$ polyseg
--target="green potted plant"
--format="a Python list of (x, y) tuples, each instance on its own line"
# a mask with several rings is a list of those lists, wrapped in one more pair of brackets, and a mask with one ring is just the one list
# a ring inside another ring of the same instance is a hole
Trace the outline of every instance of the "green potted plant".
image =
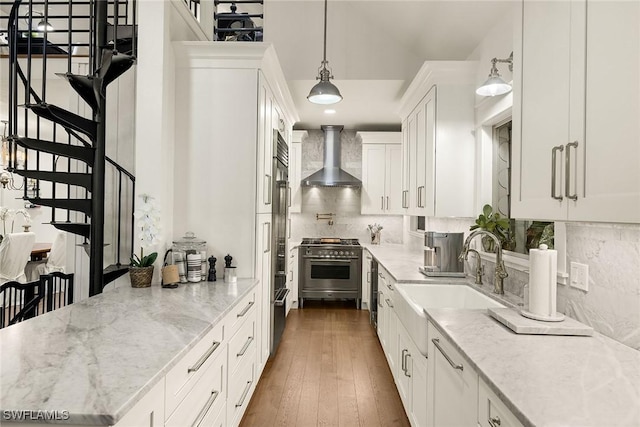
[(153, 277), (154, 268), (153, 264), (157, 258), (157, 252), (153, 252), (145, 256), (144, 249), (152, 247), (159, 242), (160, 229), (159, 224), (159, 211), (154, 202), (152, 197), (146, 194), (139, 195), (141, 202), (138, 209), (134, 215), (137, 220), (136, 224), (140, 230), (138, 237), (140, 241), (140, 256), (134, 253), (130, 258), (131, 266), (129, 273), (131, 281), (131, 286), (138, 288), (151, 286), (151, 282)]
[[(471, 231), (478, 229), (486, 230), (494, 234), (502, 243), (503, 249), (513, 249), (504, 247), (510, 244), (509, 238), (510, 234), (510, 225), (509, 218), (503, 217), (497, 212), (493, 212), (492, 206), (488, 204), (484, 205), (482, 213), (478, 217), (475, 222), (470, 228)], [(495, 252), (495, 241), (488, 236), (482, 236), (482, 245), (485, 252)]]

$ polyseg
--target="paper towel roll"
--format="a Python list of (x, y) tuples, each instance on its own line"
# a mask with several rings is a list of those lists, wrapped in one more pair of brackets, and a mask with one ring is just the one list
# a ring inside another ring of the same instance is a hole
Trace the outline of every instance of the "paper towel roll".
[(539, 249), (531, 249), (529, 253), (530, 266), (529, 281), (529, 312), (533, 314), (545, 317), (554, 317), (556, 314), (556, 298), (557, 276), (557, 251), (548, 249), (547, 245), (542, 244)]

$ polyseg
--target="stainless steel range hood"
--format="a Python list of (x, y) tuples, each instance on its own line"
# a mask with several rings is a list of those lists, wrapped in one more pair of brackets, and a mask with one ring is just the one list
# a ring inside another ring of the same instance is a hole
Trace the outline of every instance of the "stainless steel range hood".
[(361, 181), (347, 172), (341, 169), (341, 147), (340, 134), (344, 126), (325, 125), (320, 127), (324, 132), (324, 145), (323, 168), (307, 177), (300, 182), (303, 187), (316, 186), (343, 187), (361, 187)]

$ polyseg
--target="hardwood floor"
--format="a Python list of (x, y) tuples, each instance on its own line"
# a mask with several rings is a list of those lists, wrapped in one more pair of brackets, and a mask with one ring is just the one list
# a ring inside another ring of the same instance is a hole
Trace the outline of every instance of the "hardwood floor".
[(374, 330), (369, 323), (369, 312), (365, 310), (356, 310), (353, 303), (305, 301), (305, 309), (291, 310), (279, 348), (274, 358), (269, 360), (241, 423), (240, 427), (261, 426), (382, 426), (410, 426), (384, 355)]

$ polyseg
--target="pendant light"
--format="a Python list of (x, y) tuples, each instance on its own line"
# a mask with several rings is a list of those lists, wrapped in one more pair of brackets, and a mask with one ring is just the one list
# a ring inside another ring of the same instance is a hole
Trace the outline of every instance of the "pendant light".
[(513, 53), (508, 57), (510, 58), (502, 59), (494, 58), (491, 60), (492, 64), (488, 80), (480, 87), (476, 90), (476, 94), (483, 96), (496, 96), (505, 94), (511, 91), (512, 89), (511, 85), (504, 81), (501, 77), (496, 66), (497, 63), (508, 63), (510, 72), (513, 70)]
[(331, 71), (327, 68), (328, 62), (326, 58), (327, 32), (327, 0), (325, 0), (324, 15), (324, 42), (323, 59), (318, 70), (318, 75), (315, 79), (320, 80), (311, 90), (307, 98), (311, 103), (324, 105), (333, 104), (342, 101), (342, 96), (336, 86), (329, 81), (333, 78)]

